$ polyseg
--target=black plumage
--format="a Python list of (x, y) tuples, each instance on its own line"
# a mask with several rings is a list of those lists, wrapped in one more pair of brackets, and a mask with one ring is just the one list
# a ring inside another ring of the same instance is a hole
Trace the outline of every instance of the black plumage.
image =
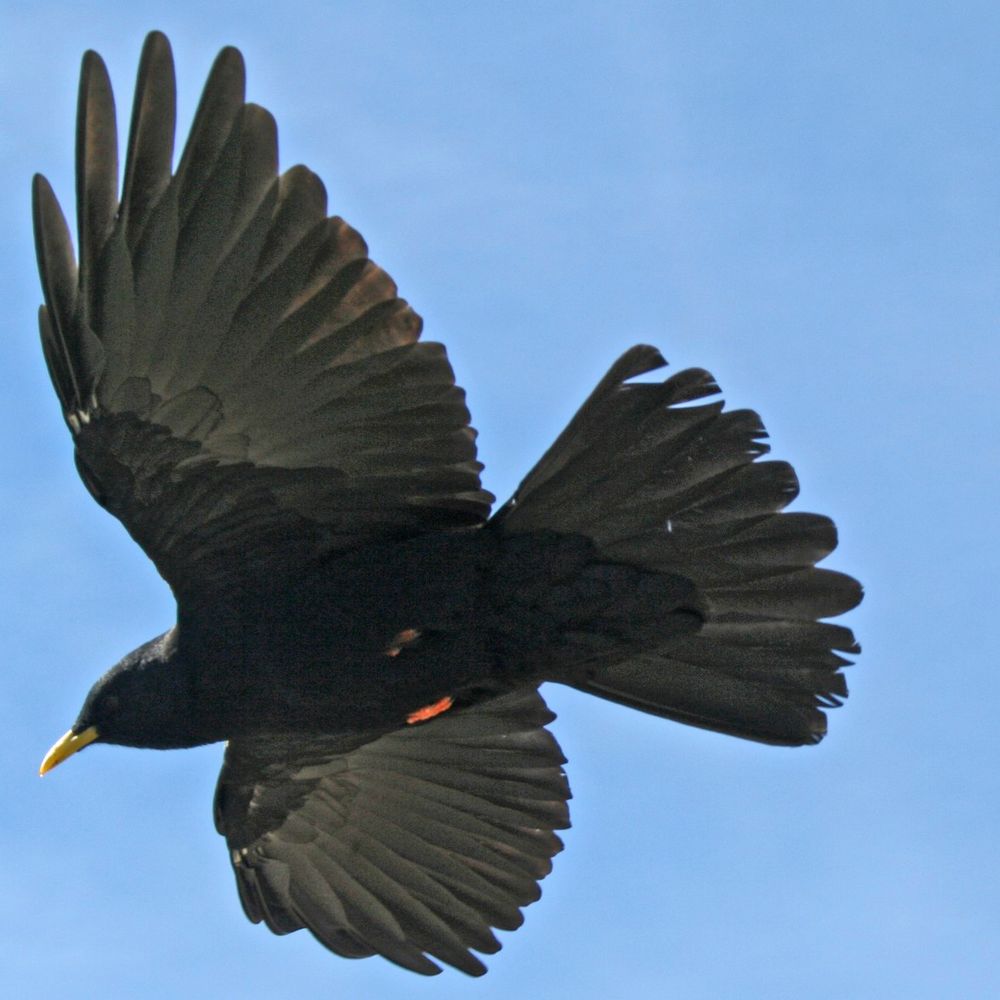
[(60, 206), (43, 177), (33, 184), (36, 240), (45, 302), (39, 321), (46, 361), (75, 442), (78, 470), (94, 498), (122, 521), (171, 586), (178, 605), (177, 626), (131, 653), (94, 685), (74, 726), (44, 760), (43, 772), (94, 740), (162, 749), (228, 740), (214, 807), (247, 916), (280, 934), (307, 927), (328, 949), (353, 958), (377, 953), (418, 973), (438, 972), (434, 958), (476, 976), (486, 970), (476, 956), (500, 948), (490, 928), (514, 929), (561, 846), (555, 831), (567, 827), (569, 792), (539, 684), (554, 680), (661, 716), (751, 739), (786, 745), (816, 743), (826, 731), (825, 713), (847, 693), (841, 670), (857, 647), (849, 629), (824, 621), (854, 607), (862, 593), (853, 578), (815, 567), (837, 544), (834, 525), (822, 515), (781, 512), (798, 491), (791, 466), (767, 460), (764, 426), (752, 411), (724, 412), (710, 374), (689, 369), (656, 384), (630, 381), (666, 364), (654, 347), (635, 347), (622, 356), (517, 491), (491, 518), (465, 402), (442, 346), (420, 341), (421, 322), (343, 219), (327, 217), (323, 183), (303, 166), (278, 174), (275, 122), (266, 111), (245, 101), (243, 58), (231, 47), (219, 53), (176, 170), (174, 73), (168, 40), (153, 32), (143, 49), (119, 202), (116, 114), (106, 68), (92, 51), (82, 61), (77, 151), (78, 267)]

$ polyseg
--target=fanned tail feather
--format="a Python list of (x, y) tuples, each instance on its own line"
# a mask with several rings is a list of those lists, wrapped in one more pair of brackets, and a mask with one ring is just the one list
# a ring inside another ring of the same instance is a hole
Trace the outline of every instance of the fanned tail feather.
[(681, 406), (720, 392), (711, 375), (700, 369), (685, 370), (657, 384), (626, 381), (666, 364), (656, 349), (640, 345), (623, 354), (493, 522), (510, 535), (556, 530), (591, 538), (601, 559), (690, 580), (704, 621), (696, 631), (672, 628), (674, 607), (664, 607), (662, 639), (649, 641), (649, 621), (639, 621), (646, 649), (638, 655), (625, 650), (620, 659), (584, 662), (574, 675), (559, 668), (553, 678), (605, 698), (678, 721), (768, 743), (792, 745), (817, 742), (827, 730), (823, 708), (836, 706), (848, 691), (840, 670), (859, 649), (849, 629), (824, 621), (854, 607), (861, 599), (860, 585), (847, 575), (815, 567), (836, 545), (836, 529), (828, 517), (781, 511), (799, 492), (794, 470), (785, 462), (758, 461), (769, 450), (760, 418), (751, 410), (724, 411), (721, 401)]

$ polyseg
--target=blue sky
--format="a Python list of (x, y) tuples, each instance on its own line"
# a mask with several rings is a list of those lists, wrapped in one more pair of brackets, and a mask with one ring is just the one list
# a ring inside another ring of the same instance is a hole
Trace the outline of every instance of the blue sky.
[[(410, 3), (6, 3), (0, 7), (0, 218), (3, 228), (0, 448), (5, 519), (0, 771), (4, 784), (0, 993), (35, 998), (510, 997), (861, 998), (998, 996), (1000, 782), (996, 728), (1000, 315), (999, 11), (993, 2)], [(277, 115), (284, 167), (303, 160), (326, 180), (332, 209), (356, 226), (449, 353), (474, 413), (489, 489), (505, 498), (612, 361), (633, 342), (656, 343), (675, 367), (709, 367), (732, 403), (762, 412), (777, 456), (794, 462), (804, 488), (796, 506), (833, 515), (842, 544), (829, 563), (864, 580), (867, 602), (849, 617), (865, 649), (821, 747), (782, 751), (685, 728), (549, 687), (574, 792), (572, 829), (542, 896), (479, 982), (451, 972), (427, 982), (376, 959), (352, 963), (329, 955), (304, 933), (279, 940), (244, 920), (209, 809), (221, 747), (172, 754), (94, 748), (40, 782), (37, 762), (73, 719), (91, 682), (126, 651), (171, 624), (172, 598), (143, 555), (83, 490), (37, 344), (35, 314), (40, 299), (30, 235), (29, 179), (41, 169), (70, 208), (76, 75), (82, 50), (95, 47), (108, 60), (124, 120), (143, 34), (156, 26), (171, 36), (179, 74), (183, 130), (217, 48), (236, 43), (248, 59), (250, 96)]]

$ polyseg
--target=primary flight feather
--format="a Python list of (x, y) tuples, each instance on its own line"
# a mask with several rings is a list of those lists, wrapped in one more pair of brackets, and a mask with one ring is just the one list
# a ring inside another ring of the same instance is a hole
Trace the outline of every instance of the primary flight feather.
[(846, 689), (841, 670), (857, 647), (848, 628), (827, 622), (860, 601), (856, 580), (815, 566), (837, 545), (834, 525), (822, 515), (781, 512), (798, 491), (792, 467), (769, 460), (758, 415), (701, 400), (719, 392), (708, 372), (687, 369), (659, 383), (629, 381), (666, 364), (654, 347), (634, 347), (619, 359), (513, 496), (491, 517), (464, 398), (441, 345), (420, 341), (421, 323), (353, 228), (327, 213), (323, 183), (301, 165), (278, 175), (276, 127), (268, 112), (244, 101), (244, 60), (230, 47), (215, 60), (187, 143), (174, 170), (175, 86), (170, 44), (153, 32), (142, 53), (120, 196), (114, 101), (106, 68), (93, 51), (83, 56), (77, 132), (78, 264), (64, 215), (44, 177), (34, 182), (35, 235), (44, 296), (39, 323), (46, 361), (75, 443), (77, 468), (93, 497), (122, 521), (174, 590), (177, 625), (130, 653), (93, 686), (72, 729), (48, 752), (42, 773), (94, 741), (165, 749), (228, 740), (215, 800), (215, 824), (226, 840), (244, 911), (279, 934), (307, 927), (327, 948), (351, 958), (378, 954), (418, 973), (438, 973), (437, 960), (476, 976), (486, 969), (475, 955), (500, 949), (492, 929), (515, 929), (562, 845), (555, 831), (568, 827), (568, 786), (539, 685), (552, 680), (661, 716), (750, 739), (785, 745), (817, 743)]

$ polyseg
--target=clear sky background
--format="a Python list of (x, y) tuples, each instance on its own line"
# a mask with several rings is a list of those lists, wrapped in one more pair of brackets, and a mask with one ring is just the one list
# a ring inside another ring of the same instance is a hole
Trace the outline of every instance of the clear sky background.
[[(985, 2), (564, 2), (26, 3), (0, 3), (0, 223), (4, 237), (0, 355), (0, 448), (3, 525), (0, 884), (0, 994), (28, 998), (575, 998), (982, 998), (1000, 996), (1000, 741), (997, 736), (1000, 287), (1000, 7)], [(283, 166), (305, 161), (327, 181), (332, 209), (356, 225), (451, 357), (479, 430), (486, 485), (504, 499), (621, 350), (638, 341), (658, 344), (675, 367), (709, 367), (733, 404), (762, 412), (777, 456), (794, 462), (804, 487), (796, 508), (833, 515), (843, 541), (828, 565), (855, 573), (868, 589), (865, 605), (848, 617), (865, 649), (849, 676), (852, 694), (821, 747), (786, 751), (707, 734), (548, 687), (574, 792), (572, 829), (542, 896), (479, 982), (450, 971), (428, 982), (377, 959), (353, 963), (328, 954), (304, 932), (280, 940), (245, 921), (209, 807), (222, 747), (167, 753), (93, 748), (40, 782), (39, 758), (72, 721), (91, 682), (123, 653), (172, 624), (172, 597), (142, 553), (83, 490), (36, 339), (38, 289), (28, 215), (30, 174), (44, 171), (70, 211), (76, 78), (82, 50), (93, 46), (108, 60), (125, 123), (142, 36), (154, 26), (170, 34), (178, 66), (183, 131), (216, 50), (236, 43), (248, 59), (250, 96), (278, 117)]]

